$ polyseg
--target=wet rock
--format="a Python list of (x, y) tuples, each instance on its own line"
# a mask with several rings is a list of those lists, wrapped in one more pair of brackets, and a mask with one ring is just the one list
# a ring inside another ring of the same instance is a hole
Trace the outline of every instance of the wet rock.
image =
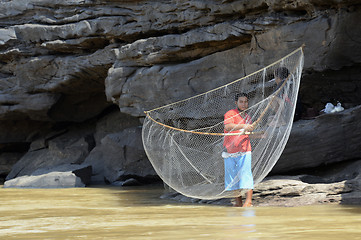
[[(299, 175), (301, 176), (285, 177), (274, 177), (267, 179), (256, 187), (254, 193), (254, 205), (261, 206), (294, 206), (311, 205), (331, 203), (354, 204), (361, 204), (360, 199), (356, 200), (355, 196), (361, 197), (361, 192), (357, 183), (352, 180), (346, 180), (338, 182), (328, 183), (303, 183), (300, 179), (306, 176)], [(361, 179), (359, 176), (356, 180), (357, 182)]]
[[(30, 120), (26, 118), (27, 119), (13, 120), (8, 120), (0, 121), (0, 133), (1, 131), (0, 139), (0, 143), (9, 145), (13, 144), (15, 148), (18, 144), (28, 145), (40, 135), (50, 131), (52, 124), (47, 122)], [(21, 149), (19, 152), (23, 150)]]
[(92, 171), (91, 166), (73, 165), (61, 165), (56, 167), (48, 168), (44, 168), (38, 169), (29, 176), (27, 175), (21, 176), (4, 182), (4, 187), (7, 188), (64, 188), (81, 187), (85, 187), (90, 181)]
[(139, 181), (133, 178), (130, 178), (124, 181), (116, 181), (112, 183), (111, 184), (115, 186), (137, 186), (142, 185)]
[(154, 170), (146, 156), (142, 143), (141, 134), (141, 127), (132, 127), (119, 132), (106, 135), (101, 141), (100, 145), (94, 148), (84, 162), (93, 166), (93, 174), (92, 181), (97, 182), (103, 182), (105, 181), (111, 183), (117, 181), (123, 181), (128, 178), (135, 176), (139, 179), (147, 178), (152, 179), (157, 178)]
[(86, 136), (92, 131), (85, 129), (78, 129), (77, 131), (63, 132), (59, 132), (60, 135), (54, 134), (49, 134), (48, 138), (44, 138), (41, 142), (37, 141), (31, 146), (31, 150), (28, 152), (13, 166), (11, 171), (6, 178), (6, 181), (16, 177), (33, 174), (37, 169), (48, 168), (55, 166), (66, 164), (81, 164), (94, 146), (92, 138)]
[(1, 153), (0, 156), (0, 174), (2, 175), (10, 170), (12, 165), (18, 161), (21, 158), (22, 154), (20, 153)]
[(76, 175), (72, 173), (66, 172), (52, 172), (47, 174), (35, 176), (23, 176), (12, 179), (4, 182), (4, 188), (57, 188), (78, 187), (85, 187), (85, 184), (81, 182), (80, 178), (76, 177)]
[(13, 166), (23, 155), (23, 153), (11, 152), (3, 152), (5, 153), (0, 153), (0, 177), (1, 179), (6, 177), (10, 172)]
[(291, 172), (296, 170), (310, 168), (319, 166), (323, 164), (329, 164), (350, 159), (357, 159), (361, 154), (360, 141), (361, 143), (361, 136), (356, 129), (359, 129), (361, 116), (361, 105), (353, 108), (345, 110), (341, 112), (321, 115), (312, 120), (302, 120), (295, 122), (286, 146), (280, 158), (272, 170), (271, 174), (277, 174)]
[(127, 128), (134, 127), (136, 127), (140, 125), (139, 119), (131, 116), (127, 114), (120, 112), (118, 108), (115, 108), (115, 110), (104, 116), (104, 117), (97, 121), (96, 128), (94, 135), (96, 145), (100, 145), (101, 143), (101, 139), (105, 137), (107, 135), (113, 133), (119, 132)]

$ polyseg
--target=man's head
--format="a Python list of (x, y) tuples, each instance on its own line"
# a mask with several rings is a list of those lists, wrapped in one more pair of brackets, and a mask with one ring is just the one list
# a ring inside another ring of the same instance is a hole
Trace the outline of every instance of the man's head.
[(248, 107), (248, 95), (245, 93), (237, 93), (235, 96), (235, 101), (237, 108), (241, 111), (243, 111), (247, 109)]

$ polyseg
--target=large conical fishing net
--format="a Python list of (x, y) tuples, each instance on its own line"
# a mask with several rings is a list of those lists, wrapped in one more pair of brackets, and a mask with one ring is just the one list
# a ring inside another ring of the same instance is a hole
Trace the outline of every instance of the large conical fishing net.
[[(303, 50), (299, 48), (287, 56), (260, 70), (228, 84), (205, 93), (162, 107), (147, 111), (142, 133), (144, 147), (148, 157), (156, 172), (167, 185), (186, 196), (203, 199), (213, 199), (233, 197), (239, 196), (244, 189), (237, 187), (242, 176), (242, 171), (238, 172), (236, 177), (226, 187), (225, 180), (225, 156), (227, 149), (224, 144), (226, 138), (237, 141), (241, 138), (250, 142), (251, 148), (251, 167), (254, 184), (260, 183), (271, 170), (280, 156), (287, 142), (292, 126), (303, 65)], [(249, 101), (248, 109), (239, 113), (243, 116), (248, 116), (248, 122), (254, 127), (254, 131), (248, 132), (243, 130), (225, 131), (225, 115), (228, 110), (236, 108), (235, 94), (240, 92), (246, 93)]]

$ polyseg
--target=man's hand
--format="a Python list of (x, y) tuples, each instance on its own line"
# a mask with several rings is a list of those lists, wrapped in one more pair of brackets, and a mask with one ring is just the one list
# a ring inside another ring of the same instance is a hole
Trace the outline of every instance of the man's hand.
[(244, 124), (244, 130), (250, 132), (252, 132), (253, 131), (255, 127), (251, 124)]

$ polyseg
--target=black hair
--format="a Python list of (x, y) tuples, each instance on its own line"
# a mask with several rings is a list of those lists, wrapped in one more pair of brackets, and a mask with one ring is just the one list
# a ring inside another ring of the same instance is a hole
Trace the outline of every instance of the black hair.
[(248, 94), (241, 92), (237, 93), (235, 95), (235, 101), (237, 102), (240, 97), (247, 97), (247, 99), (249, 99)]
[(287, 78), (289, 74), (289, 70), (285, 67), (280, 67), (276, 69), (275, 72), (275, 77), (278, 77), (282, 79), (286, 79)]

